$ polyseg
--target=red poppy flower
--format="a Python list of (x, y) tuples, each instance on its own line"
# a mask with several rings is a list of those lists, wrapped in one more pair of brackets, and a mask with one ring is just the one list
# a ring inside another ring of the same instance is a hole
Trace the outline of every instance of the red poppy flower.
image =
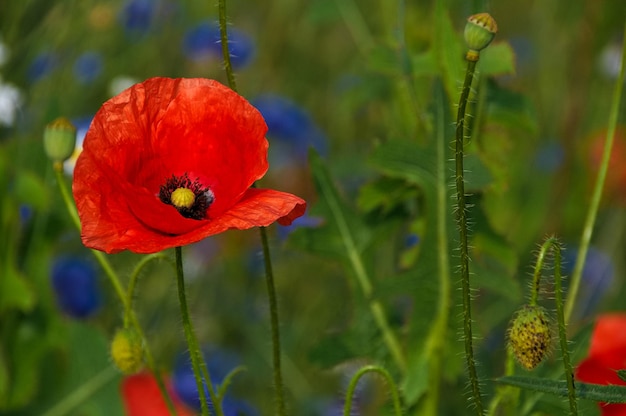
[[(166, 403), (159, 389), (155, 378), (152, 374), (144, 372), (125, 377), (122, 382), (121, 389), (124, 406), (127, 416), (171, 416)], [(183, 405), (175, 394), (170, 390), (170, 396), (174, 403), (178, 416), (190, 416), (194, 414)]]
[(73, 192), (82, 226), (81, 240), (88, 247), (112, 253), (127, 249), (139, 253), (153, 253), (172, 247), (186, 245), (229, 229), (246, 229), (278, 222), (286, 226), (304, 213), (306, 204), (300, 197), (274, 190), (250, 188), (254, 182), (264, 176), (268, 168), (267, 155), (268, 143), (265, 137), (267, 127), (260, 113), (243, 98), (228, 88), (213, 80), (154, 78), (133, 86), (105, 103), (93, 119), (74, 171)]
[[(580, 363), (576, 371), (576, 378), (584, 382), (606, 385), (626, 385), (618, 376), (615, 370), (626, 369), (626, 314), (608, 314), (598, 318), (592, 335), (590, 349), (588, 357)], [(603, 416), (626, 416), (626, 404), (608, 404), (600, 403)]]

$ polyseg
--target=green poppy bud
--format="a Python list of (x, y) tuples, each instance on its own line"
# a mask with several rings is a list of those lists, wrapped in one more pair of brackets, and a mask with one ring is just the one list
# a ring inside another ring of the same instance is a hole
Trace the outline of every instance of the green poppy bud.
[(59, 168), (59, 166), (73, 154), (76, 142), (76, 128), (67, 118), (61, 117), (53, 121), (46, 126), (43, 136), (46, 155), (55, 163), (55, 168)]
[(467, 55), (467, 59), (472, 60), (478, 60), (478, 56), (479, 52), (490, 44), (497, 32), (497, 23), (489, 13), (480, 13), (471, 16), (468, 18), (464, 33), (465, 40), (470, 50)]
[(542, 307), (535, 306), (526, 306), (518, 311), (511, 323), (508, 333), (508, 344), (520, 364), (528, 370), (532, 370), (547, 356), (551, 341), (551, 333), (549, 319)]
[(144, 363), (143, 356), (143, 347), (141, 338), (133, 329), (125, 328), (117, 331), (111, 344), (110, 351), (113, 362), (120, 371), (125, 374), (133, 374), (138, 372), (142, 368)]

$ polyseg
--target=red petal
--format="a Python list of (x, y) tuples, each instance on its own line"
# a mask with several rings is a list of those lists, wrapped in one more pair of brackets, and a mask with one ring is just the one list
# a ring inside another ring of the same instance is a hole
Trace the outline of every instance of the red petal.
[(603, 355), (609, 352), (621, 349), (622, 352), (626, 353), (626, 314), (621, 313), (603, 315), (598, 318), (592, 335), (589, 355), (595, 356), (598, 355)]
[[(304, 213), (305, 203), (298, 197), (276, 191), (248, 189), (251, 184), (264, 175), (267, 169), (267, 142), (264, 136), (267, 128), (260, 113), (244, 99), (228, 88), (212, 80), (152, 78), (125, 91), (105, 103), (96, 115), (86, 136), (83, 151), (75, 167), (73, 190), (82, 227), (82, 239), (86, 246), (111, 253), (127, 249), (141, 253), (151, 253), (171, 247), (188, 244), (231, 228), (241, 229), (268, 225), (276, 220), (285, 225)], [(163, 203), (158, 198), (159, 189), (171, 175), (181, 175), (186, 172), (192, 180), (197, 177), (204, 186), (209, 186), (215, 197), (207, 213), (209, 219), (197, 221), (182, 217), (173, 207)]]
[[(124, 379), (121, 387), (124, 405), (127, 416), (170, 416), (170, 413), (158, 387), (156, 380), (152, 374), (146, 373), (140, 373), (135, 375), (129, 376)], [(184, 405), (180, 403), (176, 396), (170, 393), (176, 409), (179, 416), (191, 416), (193, 413), (188, 410)]]

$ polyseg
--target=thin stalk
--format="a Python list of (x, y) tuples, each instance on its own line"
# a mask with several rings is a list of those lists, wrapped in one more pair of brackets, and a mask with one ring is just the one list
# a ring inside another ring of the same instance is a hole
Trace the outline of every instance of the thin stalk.
[(621, 69), (614, 88), (609, 117), (607, 134), (600, 167), (594, 187), (590, 205), (585, 222), (579, 246), (579, 250), (572, 275), (565, 307), (564, 317), (567, 323), (571, 318), (582, 276), (582, 272), (585, 262), (594, 226), (597, 216), (607, 173), (617, 124), (623, 87), (625, 82), (626, 64), (626, 29), (624, 35), (622, 52)]
[(456, 129), (455, 152), (455, 162), (456, 170), (455, 174), (457, 206), (456, 215), (456, 220), (460, 235), (460, 267), (463, 304), (463, 325), (466, 363), (469, 376), (472, 398), (476, 413), (482, 416), (483, 408), (473, 349), (470, 282), (468, 238), (468, 229), (464, 182), (464, 151), (463, 146), (464, 140), (466, 108), (476, 65), (476, 60), (468, 60), (466, 73), (458, 109)]
[(361, 377), (370, 372), (377, 373), (383, 377), (388, 385), (391, 395), (394, 408), (394, 412), (395, 416), (400, 416), (403, 414), (399, 395), (398, 389), (393, 379), (388, 371), (382, 367), (371, 365), (365, 366), (358, 370), (351, 379), (347, 389), (343, 415), (348, 416), (352, 415), (351, 408), (356, 387)]
[(536, 306), (542, 270), (546, 255), (550, 252), (554, 252), (554, 265), (555, 271), (554, 275), (555, 283), (555, 298), (558, 326), (559, 339), (568, 393), (568, 398), (571, 416), (577, 416), (578, 412), (574, 381), (574, 375), (567, 344), (566, 324), (564, 316), (561, 265), (561, 247), (556, 237), (549, 237), (541, 246), (535, 267), (533, 278), (533, 289), (531, 295), (530, 306)]
[(140, 275), (144, 267), (151, 262), (156, 260), (167, 259), (167, 257), (162, 253), (155, 253), (143, 257), (138, 263), (133, 271), (129, 280), (127, 292), (127, 300), (125, 312), (124, 317), (124, 325), (128, 327), (130, 319), (135, 290)]
[[(157, 371), (155, 362), (144, 333), (132, 309), (129, 304), (130, 302), (125, 293), (119, 278), (107, 258), (102, 252), (92, 249), (90, 250), (102, 268), (111, 284), (125, 311), (128, 315), (125, 318), (125, 324), (128, 319), (142, 340), (147, 365), (155, 378), (161, 394), (165, 401), (170, 414), (176, 416), (177, 412), (169, 395), (159, 371)], [(65, 179), (63, 175), (63, 169), (61, 164), (56, 164), (53, 166), (60, 191), (70, 217), (76, 228), (81, 232), (81, 226), (79, 217), (75, 206), (73, 200), (65, 183)]]
[[(283, 416), (286, 414), (284, 394), (284, 385), (282, 376), (281, 359), (281, 352), (278, 307), (269, 243), (267, 236), (267, 231), (265, 227), (259, 227), (261, 241), (263, 249), (265, 273), (268, 295), (268, 300), (270, 308), (270, 320), (272, 344), (273, 370), (273, 378), (275, 393), (275, 397), (276, 415)], [(224, 67), (228, 81), (229, 86), (233, 91), (237, 92), (237, 86), (231, 62), (228, 40), (227, 25), (226, 0), (218, 0), (220, 34), (224, 63)]]
[[(190, 317), (186, 296), (181, 247), (175, 247), (176, 263), (176, 271), (179, 300), (184, 331), (189, 349), (192, 366), (201, 404), (201, 411), (203, 416), (210, 416), (209, 407), (204, 386), (206, 384), (209, 394), (209, 399), (213, 406), (211, 410), (215, 410), (218, 416), (223, 416), (220, 402), (218, 401), (213, 389), (212, 383), (197, 340)], [(203, 384), (203, 377), (205, 382)]]

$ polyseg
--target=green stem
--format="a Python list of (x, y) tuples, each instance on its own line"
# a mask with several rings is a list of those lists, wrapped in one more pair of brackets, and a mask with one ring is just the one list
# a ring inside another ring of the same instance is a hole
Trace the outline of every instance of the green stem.
[(568, 296), (566, 302), (564, 315), (567, 323), (571, 318), (582, 276), (582, 272), (589, 246), (600, 203), (609, 165), (610, 157), (617, 125), (623, 86), (625, 81), (626, 65), (626, 29), (624, 34), (622, 54), (621, 69), (614, 88), (609, 118), (607, 134), (600, 167), (596, 180), (580, 243), (577, 257), (568, 292)]
[[(265, 227), (259, 227), (260, 234), (263, 250), (266, 280), (270, 310), (270, 319), (272, 343), (273, 367), (273, 377), (275, 392), (275, 399), (276, 411), (278, 416), (285, 416), (284, 386), (282, 377), (281, 360), (280, 332), (279, 327), (278, 305), (274, 280), (270, 249), (267, 236), (267, 231)], [(226, 0), (219, 0), (218, 4), (219, 12), (219, 23), (223, 57), (225, 70), (227, 77), (229, 86), (233, 91), (237, 92), (237, 87), (235, 78), (232, 67), (228, 42), (227, 25)]]
[(348, 416), (352, 415), (351, 408), (356, 387), (361, 377), (370, 372), (373, 372), (382, 375), (389, 386), (390, 393), (391, 393), (395, 416), (402, 416), (402, 409), (399, 395), (397, 387), (389, 372), (384, 368), (377, 366), (369, 365), (358, 370), (351, 379), (346, 394), (346, 398), (344, 408), (344, 416)]
[(480, 415), (483, 413), (483, 408), (473, 349), (470, 282), (468, 238), (468, 230), (464, 183), (464, 168), (463, 164), (464, 152), (463, 145), (464, 141), (466, 109), (476, 64), (475, 60), (468, 60), (466, 73), (458, 109), (456, 129), (455, 151), (456, 173), (455, 177), (457, 206), (456, 219), (460, 235), (460, 267), (463, 304), (463, 313), (464, 321), (463, 325), (466, 362), (470, 381), (471, 392), (476, 413)]
[[(142, 340), (147, 364), (156, 379), (158, 387), (171, 415), (177, 416), (176, 410), (166, 388), (160, 373), (156, 368), (155, 362), (144, 333), (136, 317), (129, 304), (129, 299), (126, 295), (118, 277), (110, 263), (102, 252), (91, 249), (92, 253), (101, 266), (126, 312), (125, 323), (129, 320)], [(63, 173), (62, 165), (55, 164), (54, 169), (58, 185), (69, 215), (77, 229), (81, 232), (81, 226), (78, 214), (72, 198), (66, 185)]]
[(554, 252), (555, 284), (555, 298), (560, 346), (562, 354), (562, 358), (566, 380), (570, 410), (570, 415), (575, 416), (578, 414), (573, 372), (567, 343), (566, 324), (564, 315), (561, 267), (561, 247), (557, 237), (549, 237), (542, 245), (538, 255), (533, 277), (533, 284), (529, 306), (536, 306), (540, 283), (541, 275), (546, 255), (550, 252)]
[(209, 393), (210, 401), (213, 405), (214, 410), (217, 412), (217, 416), (223, 416), (221, 405), (214, 392), (211, 380), (198, 343), (189, 314), (189, 310), (186, 297), (181, 247), (175, 247), (176, 263), (176, 273), (180, 307), (183, 326), (189, 350), (196, 383), (200, 399), (202, 416), (210, 416), (209, 407), (204, 387), (203, 376)]
[(133, 271), (129, 280), (127, 292), (127, 302), (125, 306), (126, 307), (124, 317), (124, 325), (126, 328), (129, 324), (130, 318), (132, 314), (132, 304), (137, 283), (140, 275), (145, 266), (151, 262), (157, 260), (167, 259), (167, 256), (162, 253), (155, 253), (143, 257), (138, 263)]
[(560, 345), (564, 370), (568, 392), (568, 398), (571, 416), (577, 416), (578, 412), (576, 395), (574, 381), (574, 375), (571, 363), (567, 341), (566, 325), (564, 316), (562, 280), (561, 271), (561, 246), (555, 238), (553, 245), (555, 253), (555, 297), (558, 325)]
[(273, 351), (273, 376), (275, 392), (275, 402), (277, 414), (282, 416), (286, 414), (281, 366), (280, 334), (279, 329), (278, 306), (274, 281), (272, 265), (266, 228), (260, 226), (260, 231), (262, 243), (266, 275), (266, 280), (270, 310), (271, 331)]
[(218, 5), (220, 34), (223, 58), (224, 60), (224, 66), (229, 86), (233, 91), (237, 92), (236, 82), (231, 62), (228, 39), (227, 28), (226, 0), (219, 0)]

